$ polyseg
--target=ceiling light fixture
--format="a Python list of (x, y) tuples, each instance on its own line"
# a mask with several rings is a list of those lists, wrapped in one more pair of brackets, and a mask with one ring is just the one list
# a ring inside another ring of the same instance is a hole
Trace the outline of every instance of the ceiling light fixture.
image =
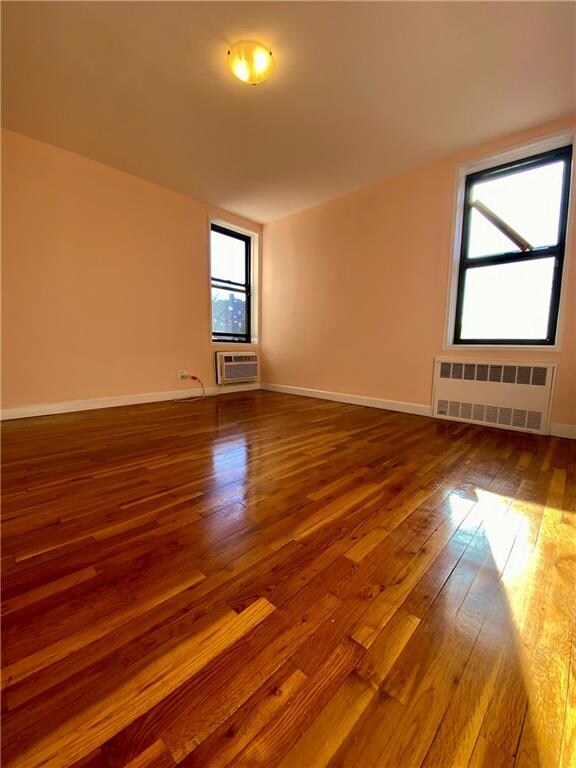
[(243, 82), (255, 85), (261, 83), (269, 77), (274, 67), (274, 60), (271, 51), (260, 43), (253, 41), (241, 41), (230, 47), (228, 51), (228, 65), (230, 70), (234, 76)]

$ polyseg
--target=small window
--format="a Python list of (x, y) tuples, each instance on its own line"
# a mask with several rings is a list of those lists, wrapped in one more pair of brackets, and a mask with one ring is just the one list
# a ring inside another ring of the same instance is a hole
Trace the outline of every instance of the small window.
[(572, 147), (569, 146), (468, 175), (466, 179), (454, 335), (454, 344), (551, 345), (555, 344), (567, 223)]
[(211, 294), (212, 340), (218, 342), (251, 342), (251, 236), (212, 223), (210, 235)]

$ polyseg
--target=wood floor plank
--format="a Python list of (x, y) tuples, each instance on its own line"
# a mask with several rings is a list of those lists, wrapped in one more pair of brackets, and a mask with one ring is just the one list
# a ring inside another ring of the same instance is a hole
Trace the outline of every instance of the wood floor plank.
[(329, 768), (350, 768), (354, 766), (369, 768), (380, 765), (381, 756), (386, 753), (394, 741), (396, 731), (400, 726), (406, 716), (406, 708), (395, 699), (387, 695), (384, 691), (380, 690), (377, 696), (373, 697), (341, 746), (328, 762)]
[(2, 469), (2, 609), (3, 763), (9, 768), (154, 768), (245, 766), (399, 768), (572, 768), (576, 753), (576, 442), (255, 390), (187, 403), (164, 402), (3, 423)]
[(352, 674), (348, 676), (314, 721), (283, 758), (279, 768), (300, 768), (304, 766), (313, 766), (319, 768), (326, 766), (342, 745), (374, 697), (378, 694), (373, 687), (356, 675)]
[(352, 670), (363, 655), (363, 648), (349, 638), (345, 638), (336, 647), (330, 656), (272, 722), (252, 740), (232, 764), (240, 765), (261, 764), (265, 765), (276, 764), (298, 738), (301, 732), (309, 726), (317, 714), (336, 692), (342, 682)]
[(272, 676), (253, 696), (240, 707), (213, 733), (178, 764), (189, 768), (199, 768), (209, 765), (213, 768), (223, 767), (231, 763), (256, 736), (263, 729), (269, 726), (279, 712), (284, 708), (308, 679), (304, 673), (289, 662), (281, 668), (277, 674)]
[[(187, 680), (275, 609), (263, 598), (238, 615), (232, 612), (203, 632), (190, 638), (144, 667), (118, 686), (108, 698), (96, 702), (22, 753), (13, 764), (24, 768), (36, 764), (40, 758), (44, 766), (64, 766), (69, 765), (118, 732), (143, 712), (148, 710)], [(124, 707), (127, 700), (131, 706)]]
[(35, 673), (71, 654), (81, 648), (114, 631), (135, 617), (148, 611), (155, 606), (166, 601), (169, 597), (193, 586), (204, 579), (204, 575), (196, 569), (176, 587), (167, 592), (163, 592), (147, 600), (139, 601), (134, 600), (132, 606), (109, 618), (100, 623), (87, 627), (71, 636), (64, 638), (37, 652), (29, 655), (5, 667), (2, 682), (4, 688), (21, 681)]
[(499, 629), (491, 624), (485, 623), (472, 650), (461, 679), (428, 752), (422, 764), (423, 768), (434, 768), (441, 765), (467, 765), (472, 757), (487, 708), (492, 697), (496, 678), (502, 661), (502, 646), (505, 632), (509, 627)]
[(176, 764), (161, 740), (158, 740), (136, 757), (125, 764), (125, 768), (173, 768)]
[(97, 576), (97, 571), (92, 566), (70, 574), (61, 578), (25, 592), (3, 601), (2, 606), (2, 615), (12, 613), (26, 607), (54, 594), (62, 592)]

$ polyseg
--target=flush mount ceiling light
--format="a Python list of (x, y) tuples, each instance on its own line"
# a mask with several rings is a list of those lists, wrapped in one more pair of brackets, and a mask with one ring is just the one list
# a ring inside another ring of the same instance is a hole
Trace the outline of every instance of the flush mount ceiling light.
[(274, 62), (272, 53), (267, 47), (260, 43), (253, 41), (241, 41), (230, 47), (228, 51), (228, 65), (230, 70), (234, 76), (243, 82), (255, 85), (261, 83), (269, 77), (274, 67)]

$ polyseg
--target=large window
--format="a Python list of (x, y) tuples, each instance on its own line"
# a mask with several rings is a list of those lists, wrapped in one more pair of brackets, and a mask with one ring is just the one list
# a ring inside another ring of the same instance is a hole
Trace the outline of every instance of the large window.
[(212, 223), (210, 235), (212, 334), (213, 341), (222, 342), (251, 342), (251, 236)]
[(458, 284), (453, 343), (458, 344), (549, 345), (555, 344), (566, 234), (572, 148), (568, 146), (466, 176)]

